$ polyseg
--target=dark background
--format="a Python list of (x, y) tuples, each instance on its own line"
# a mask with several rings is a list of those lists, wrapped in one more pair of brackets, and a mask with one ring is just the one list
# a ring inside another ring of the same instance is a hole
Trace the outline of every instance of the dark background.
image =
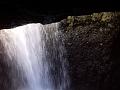
[[(48, 1), (44, 0), (40, 1), (34, 0), (33, 1), (27, 0), (21, 1), (23, 0), (17, 0), (13, 1), (9, 0), (10, 1), (3, 0), (5, 1), (0, 1), (0, 28), (7, 28), (14, 27), (18, 25), (22, 25), (23, 24), (36, 22), (44, 24), (49, 23), (56, 22), (61, 20), (65, 18), (70, 15), (79, 16), (79, 15), (90, 14), (94, 12), (99, 12), (108, 11), (106, 12), (113, 11), (119, 11), (119, 8), (117, 8), (117, 1), (109, 0), (91, 0), (93, 1), (86, 0), (72, 1), (74, 0), (64, 1), (57, 1), (59, 0), (54, 1), (50, 0)], [(75, 8), (72, 8), (73, 7)]]

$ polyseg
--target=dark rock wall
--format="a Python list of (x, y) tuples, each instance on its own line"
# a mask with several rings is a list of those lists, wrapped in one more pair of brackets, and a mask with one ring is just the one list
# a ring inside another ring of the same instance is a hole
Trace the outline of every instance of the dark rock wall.
[(61, 21), (61, 25), (64, 33), (64, 38), (65, 44), (67, 51), (68, 54), (67, 57), (69, 61), (70, 66), (69, 71), (71, 79), (71, 86), (72, 90), (119, 90), (120, 88), (119, 86), (120, 82), (120, 34), (120, 13), (118, 12), (102, 12), (100, 13), (93, 13), (92, 15), (78, 16), (68, 16), (66, 20)]

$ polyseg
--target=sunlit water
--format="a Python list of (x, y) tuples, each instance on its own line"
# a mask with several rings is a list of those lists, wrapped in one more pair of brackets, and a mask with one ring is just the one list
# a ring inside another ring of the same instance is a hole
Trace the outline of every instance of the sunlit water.
[[(11, 78), (10, 76), (11, 80), (12, 90), (68, 90), (69, 84), (69, 79), (66, 68), (68, 66), (68, 62), (66, 60), (65, 56), (66, 52), (61, 38), (60, 38), (62, 34), (58, 29), (59, 27), (59, 23), (55, 23), (46, 25), (42, 25), (42, 24), (37, 23), (35, 24), (29, 24), (22, 26), (16, 27), (16, 28), (0, 30), (0, 39), (5, 49), (5, 51), (9, 59), (7, 62), (8, 64), (12, 62), (16, 62), (14, 66), (15, 66), (16, 70), (9, 73), (12, 73)], [(22, 81), (16, 81), (20, 83), (20, 84), (15, 83), (16, 78), (20, 78), (18, 79)], [(15, 73), (17, 72), (18, 74)]]

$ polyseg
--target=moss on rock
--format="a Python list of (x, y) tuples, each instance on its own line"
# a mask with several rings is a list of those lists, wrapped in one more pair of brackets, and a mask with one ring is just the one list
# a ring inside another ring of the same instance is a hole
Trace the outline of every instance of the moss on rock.
[(66, 20), (67, 22), (67, 26), (68, 24), (67, 30), (73, 29), (74, 27), (79, 26), (88, 25), (93, 24), (100, 25), (104, 26), (108, 24), (107, 23), (111, 22), (115, 19), (113, 18), (116, 18), (116, 16), (120, 15), (119, 12), (102, 12), (98, 13), (94, 13), (90, 15), (76, 16), (68, 16)]

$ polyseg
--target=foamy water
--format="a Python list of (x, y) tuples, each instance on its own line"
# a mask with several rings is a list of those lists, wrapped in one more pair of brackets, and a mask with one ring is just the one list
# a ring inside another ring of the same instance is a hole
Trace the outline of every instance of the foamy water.
[[(69, 86), (69, 80), (67, 72), (66, 67), (68, 63), (66, 63), (66, 58), (64, 58), (65, 53), (66, 55), (65, 49), (63, 45), (63, 43), (59, 36), (62, 34), (58, 29), (59, 27), (59, 23), (55, 23), (46, 25), (43, 25), (39, 23), (35, 23), (37, 24), (29, 24), (10, 29), (5, 29), (0, 31), (0, 39), (2, 42), (4, 46), (6, 53), (9, 58), (9, 61), (7, 61), (8, 63), (11, 62), (17, 62), (16, 67), (19, 71), (20, 75), (19, 77), (24, 81), (22, 86), (16, 85), (14, 85), (12, 90), (67, 90), (67, 89)], [(14, 89), (14, 86), (18, 87), (16, 88), (18, 89)], [(14, 78), (14, 72), (13, 75), (11, 78)]]

